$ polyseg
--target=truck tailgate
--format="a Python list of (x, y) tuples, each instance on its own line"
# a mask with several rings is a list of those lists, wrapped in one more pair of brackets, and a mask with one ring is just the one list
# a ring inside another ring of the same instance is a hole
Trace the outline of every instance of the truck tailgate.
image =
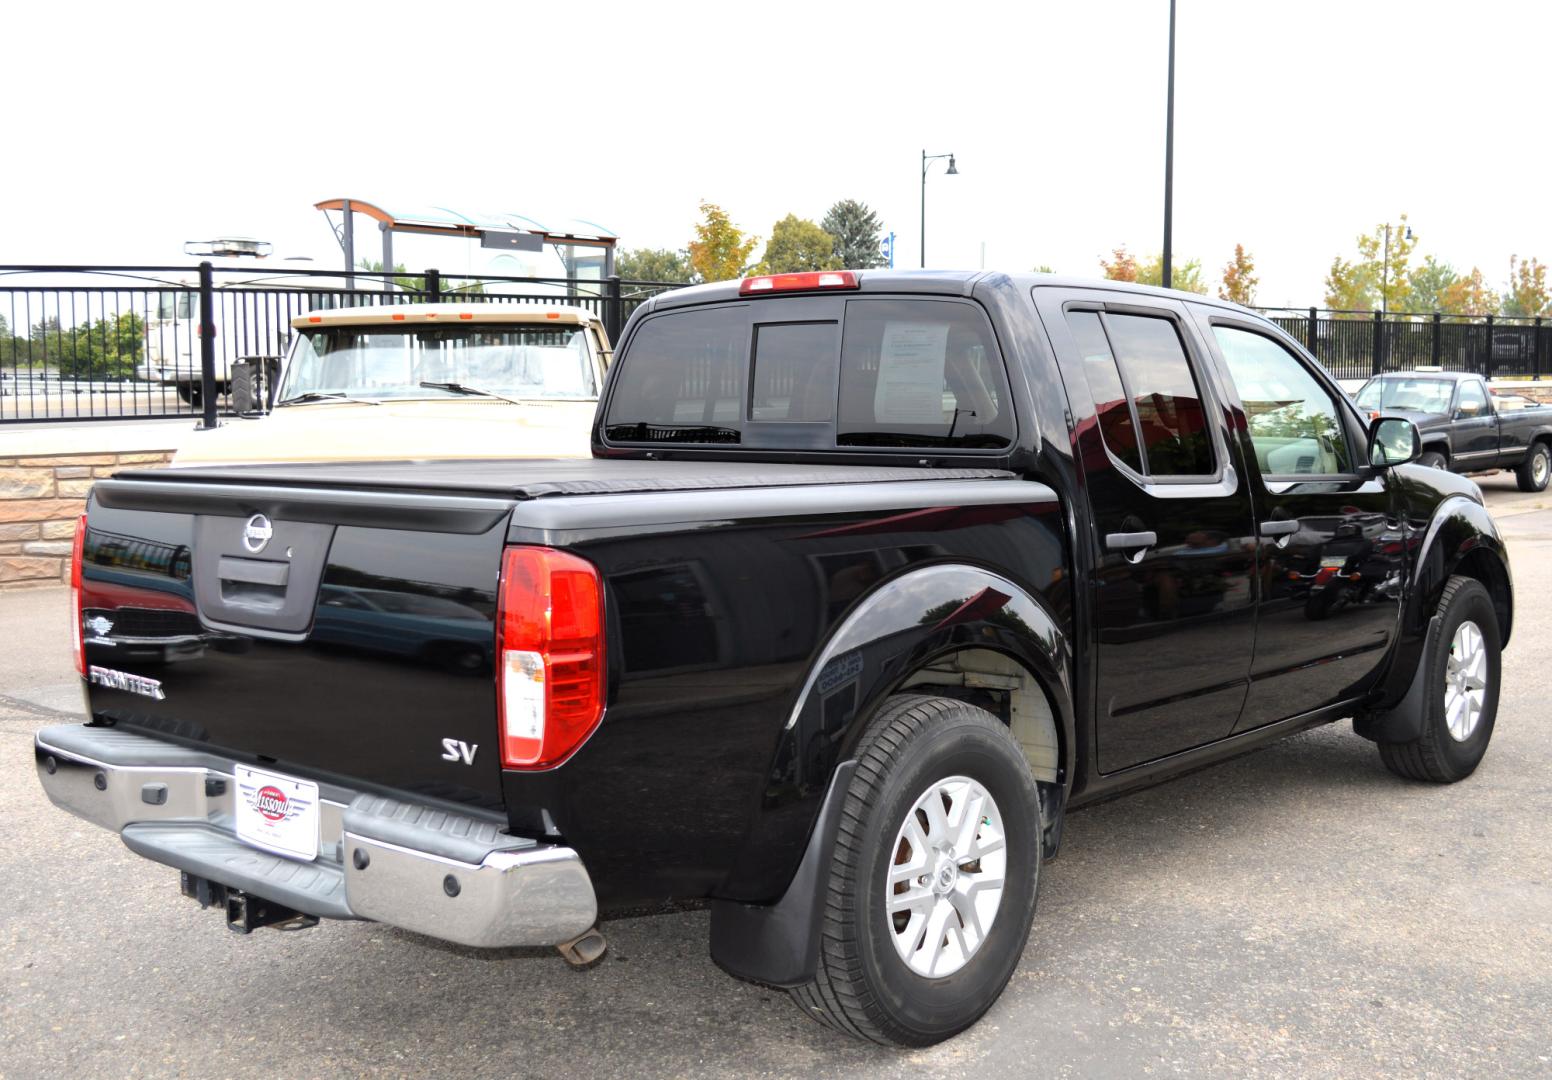
[(510, 500), (415, 493), (304, 489), (270, 483), (172, 484), (142, 474), (142, 478), (101, 481), (94, 490), (82, 549), (83, 646), (90, 711), (99, 720), (246, 758), (302, 777), (333, 778), (489, 809), (502, 807), (493, 660), (497, 580)]

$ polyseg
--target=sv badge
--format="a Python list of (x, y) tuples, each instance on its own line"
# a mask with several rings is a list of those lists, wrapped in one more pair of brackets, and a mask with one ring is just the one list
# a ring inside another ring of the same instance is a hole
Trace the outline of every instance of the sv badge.
[(478, 748), (478, 744), (470, 744), (449, 738), (442, 739), (443, 752), (441, 756), (442, 760), (453, 762), (461, 761), (464, 765), (472, 765)]

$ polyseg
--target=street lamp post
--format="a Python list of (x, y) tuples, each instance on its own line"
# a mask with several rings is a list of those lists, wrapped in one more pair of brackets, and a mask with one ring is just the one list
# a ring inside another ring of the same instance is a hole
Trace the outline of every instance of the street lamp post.
[(921, 230), (920, 267), (925, 268), (925, 187), (927, 175), (932, 161), (947, 158), (948, 163), (945, 175), (958, 175), (954, 153), (928, 155), (923, 148), (922, 153), (921, 184)]
[(1170, 0), (1168, 56), (1165, 177), (1164, 182), (1163, 248), (1161, 260), (1161, 283), (1164, 288), (1172, 288), (1172, 191), (1175, 49), (1175, 0)]
[[(1384, 253), (1382, 265), (1382, 285), (1381, 302), (1382, 319), (1388, 312), (1388, 265), (1391, 229), (1391, 225), (1387, 222), (1384, 227)], [(1411, 227), (1407, 226), (1404, 236), (1405, 240), (1409, 241), (1413, 239), (1414, 235)]]

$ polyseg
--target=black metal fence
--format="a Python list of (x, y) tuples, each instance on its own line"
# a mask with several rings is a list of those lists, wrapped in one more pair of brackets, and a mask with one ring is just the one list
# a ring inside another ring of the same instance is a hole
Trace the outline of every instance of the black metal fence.
[[(235, 376), (273, 370), (289, 345), (292, 319), (313, 309), (416, 302), (561, 303), (582, 307), (599, 316), (613, 341), (636, 305), (673, 284), (631, 281), (450, 275), (432, 269), (416, 275), (281, 268), (219, 267), (204, 262), (198, 266), (0, 266), (0, 423), (197, 416), (214, 425)], [(1488, 377), (1552, 375), (1552, 320), (1282, 308), (1261, 310), (1301, 342), (1338, 378), (1356, 380), (1378, 373), (1429, 366), (1480, 373)]]
[(1308, 309), (1261, 309), (1265, 315), (1306, 346), (1337, 378), (1357, 380), (1384, 372), (1413, 370), (1430, 366), (1447, 370), (1475, 372), (1489, 378), (1514, 376), (1536, 378), (1552, 374), (1552, 320), (1495, 316), (1462, 317), (1433, 313), (1393, 313)]
[(228, 405), (232, 378), (273, 369), (289, 345), (292, 319), (312, 310), (397, 303), (438, 302), (560, 304), (581, 307), (599, 316), (613, 341), (631, 312), (647, 297), (676, 285), (633, 281), (450, 275), (431, 269), (417, 275), (268, 268), (218, 268), (206, 263), (195, 266), (0, 266), (0, 423), (200, 416), (210, 426)]

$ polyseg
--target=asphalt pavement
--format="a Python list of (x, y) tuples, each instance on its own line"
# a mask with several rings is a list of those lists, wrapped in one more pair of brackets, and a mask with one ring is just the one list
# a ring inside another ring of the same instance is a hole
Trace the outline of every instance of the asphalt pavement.
[(1552, 495), (1521, 495), (1506, 474), (1480, 481), (1510, 542), (1518, 607), (1493, 745), (1477, 774), (1452, 788), (1401, 782), (1383, 769), (1373, 748), (1342, 722), (1070, 817), (1061, 858), (1047, 866), (1030, 945), (1004, 997), (971, 1032), (925, 1052), (896, 1052), (858, 1044), (809, 1022), (779, 993), (729, 979), (709, 962), (704, 911), (606, 923), (611, 953), (596, 969), (577, 973), (548, 951), (474, 952), (362, 922), (240, 937), (178, 893), (176, 873), (132, 856), (117, 839), (50, 806), (33, 774), (31, 732), (76, 716), (80, 694), (69, 665), (67, 594), (60, 588), (0, 595), (0, 1078), (87, 1076), (309, 1077), (346, 1075), (581, 1078), (678, 1076), (1019, 1077), (1257, 1076), (1354, 1077), (1552, 1076), (1552, 728), (1547, 719), (1552, 607)]

